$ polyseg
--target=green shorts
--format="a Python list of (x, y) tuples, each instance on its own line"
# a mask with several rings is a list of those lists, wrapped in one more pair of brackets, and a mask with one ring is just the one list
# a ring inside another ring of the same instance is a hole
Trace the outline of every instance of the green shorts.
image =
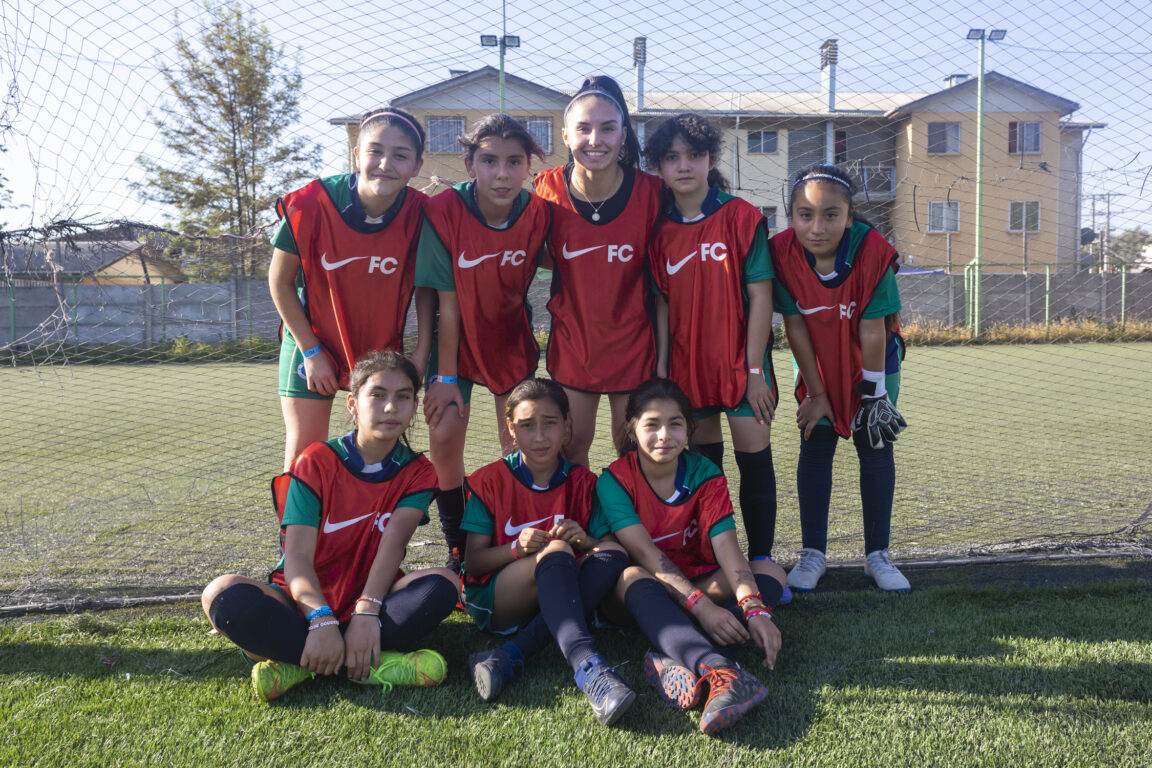
[(335, 395), (323, 395), (308, 389), (303, 363), (303, 355), (289, 331), (285, 327), (279, 357), (279, 383), (278, 392), (280, 396), (285, 397), (326, 400), (332, 401)]
[[(895, 372), (886, 374), (885, 379), (885, 384), (889, 401), (895, 406), (897, 402), (900, 388), (901, 374), (900, 370)], [(794, 386), (798, 384), (800, 376), (799, 369), (794, 357), (793, 356), (792, 361)], [(826, 418), (822, 418), (818, 423), (818, 425), (832, 426), (831, 421)]]
[[(426, 391), (432, 376), (436, 375), (438, 363), (438, 343), (434, 339), (425, 372), (425, 389)], [(457, 384), (460, 390), (465, 405), (470, 403), (471, 395), (474, 382), (468, 379), (462, 377), (458, 377)]]
[(464, 605), (467, 612), (480, 630), (501, 636), (510, 636), (516, 634), (523, 626), (519, 625), (503, 630), (495, 630), (491, 626), (494, 602), (495, 587), (499, 572), (495, 572), (486, 583), (470, 585), (465, 581), (464, 592)]
[[(699, 408), (693, 410), (694, 421), (702, 421), (722, 412), (728, 417), (754, 417), (755, 413), (746, 399), (742, 399), (734, 408), (727, 408), (718, 405)], [(778, 404), (779, 400), (770, 350), (765, 353), (762, 367), (764, 379)]]

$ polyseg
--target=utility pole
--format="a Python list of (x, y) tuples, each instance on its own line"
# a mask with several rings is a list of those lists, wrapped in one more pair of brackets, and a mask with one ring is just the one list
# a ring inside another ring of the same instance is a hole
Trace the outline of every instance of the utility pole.
[[(1091, 227), (1094, 237), (1093, 243), (1090, 244), (1090, 254), (1094, 254), (1096, 250), (1096, 242), (1099, 241), (1099, 234), (1096, 227), (1096, 196), (1094, 193), (1091, 197)], [(1099, 264), (1099, 260), (1094, 258), (1094, 263)]]
[(1105, 226), (1102, 247), (1102, 258), (1105, 269), (1109, 268), (1111, 259), (1110, 226), (1110, 201), (1111, 193), (1105, 193)]

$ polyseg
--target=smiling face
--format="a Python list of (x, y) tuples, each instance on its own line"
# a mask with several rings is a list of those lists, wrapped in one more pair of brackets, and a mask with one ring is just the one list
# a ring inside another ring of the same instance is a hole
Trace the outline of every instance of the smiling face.
[(359, 173), (357, 188), (361, 201), (369, 215), (381, 215), (395, 200), (397, 195), (420, 170), (422, 161), (409, 133), (396, 125), (383, 125), (364, 129), (361, 133), (354, 151), (354, 156)]
[(400, 438), (416, 413), (417, 397), (411, 379), (400, 370), (382, 370), (372, 374), (360, 385), (355, 394), (349, 393), (347, 397), (347, 407), (356, 424), (358, 446), (390, 450), (393, 443)]
[(530, 169), (529, 155), (521, 142), (515, 139), (505, 139), (494, 135), (480, 140), (471, 158), (465, 158), (466, 171), (476, 180), (477, 201), (486, 217), (503, 212), (502, 219), (498, 214), (499, 221), (488, 221), (492, 224), (502, 223), (506, 218), (529, 175)]
[(562, 132), (564, 142), (570, 151), (576, 164), (591, 172), (603, 171), (613, 167), (618, 162), (625, 139), (627, 127), (622, 125), (622, 113), (612, 101), (593, 95), (578, 99), (568, 110)]
[(660, 159), (658, 171), (665, 184), (678, 199), (702, 197), (706, 194), (709, 187), (708, 176), (715, 163), (709, 152), (695, 149), (681, 136), (677, 135), (673, 140), (668, 150)]
[(665, 398), (657, 398), (650, 401), (635, 419), (635, 423), (631, 426), (642, 464), (649, 463), (657, 465), (675, 462), (688, 445), (688, 422), (679, 405), (673, 400)]
[(834, 257), (844, 232), (852, 225), (851, 206), (843, 185), (832, 181), (807, 181), (800, 185), (793, 194), (791, 221), (798, 240), (816, 258)]
[(530, 470), (539, 485), (546, 484), (558, 466), (559, 456), (568, 432), (568, 422), (558, 405), (549, 398), (525, 400), (517, 404), (506, 422), (508, 429), (522, 453), (524, 463)]

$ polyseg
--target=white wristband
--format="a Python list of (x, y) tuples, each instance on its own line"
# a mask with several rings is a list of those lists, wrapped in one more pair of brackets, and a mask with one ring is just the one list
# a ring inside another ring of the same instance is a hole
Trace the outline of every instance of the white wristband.
[(882, 397), (886, 395), (886, 373), (883, 371), (872, 371), (866, 369), (862, 370), (863, 380), (874, 384), (875, 386), (873, 397), (878, 398)]

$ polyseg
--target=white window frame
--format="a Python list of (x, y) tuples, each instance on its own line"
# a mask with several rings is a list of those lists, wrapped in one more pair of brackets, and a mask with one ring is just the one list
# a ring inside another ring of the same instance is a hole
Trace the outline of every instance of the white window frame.
[[(748, 130), (746, 140), (747, 153), (750, 155), (758, 155), (777, 154), (779, 151), (779, 138), (778, 131), (774, 130)], [(764, 143), (765, 137), (771, 135), (772, 150), (767, 152), (764, 148)], [(753, 138), (754, 134), (757, 138), (756, 150), (753, 147)]]
[(774, 230), (778, 229), (777, 219), (778, 215), (778, 210), (776, 206), (761, 206), (759, 209), (761, 213), (765, 216), (767, 228), (770, 230)]
[(928, 201), (928, 233), (955, 233), (959, 231), (959, 201)]
[(428, 117), (427, 121), (428, 131), (427, 152), (438, 154), (456, 154), (464, 151), (458, 140), (465, 131), (465, 119), (461, 117)]
[[(1040, 232), (1041, 210), (1040, 201), (1032, 200), (1030, 201), (1013, 201), (1009, 202), (1008, 223), (1008, 231), (1016, 233), (1030, 232)], [(1028, 216), (1030, 207), (1034, 212), (1035, 219), (1033, 228), (1028, 226)], [(1017, 219), (1022, 226), (1018, 227), (1013, 226)]]
[[(1012, 121), (1015, 126), (1015, 136), (1016, 150), (1011, 154), (1039, 154), (1041, 150), (1042, 125), (1041, 121)], [(1035, 140), (1027, 143), (1025, 138)], [(1013, 127), (1010, 125), (1010, 132)]]
[[(960, 122), (944, 121), (928, 122), (926, 147), (928, 154), (954, 155), (961, 153), (961, 126)], [(943, 149), (933, 149), (933, 126), (939, 126), (936, 131), (943, 131)]]
[(552, 119), (549, 117), (532, 117), (524, 119), (524, 123), (526, 128), (546, 154), (552, 155)]

